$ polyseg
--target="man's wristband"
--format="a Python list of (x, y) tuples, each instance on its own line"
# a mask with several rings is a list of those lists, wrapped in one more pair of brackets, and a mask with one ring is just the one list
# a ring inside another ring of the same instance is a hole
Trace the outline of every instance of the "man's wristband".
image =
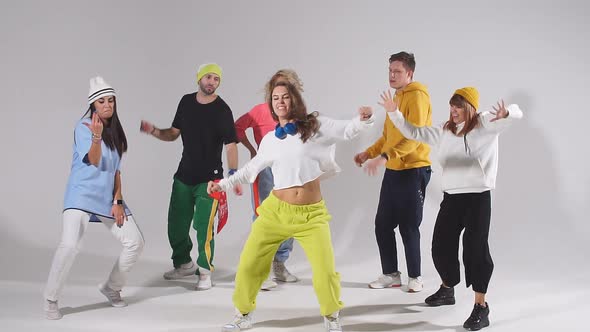
[(237, 170), (238, 169), (229, 169), (228, 174), (230, 176), (234, 174)]
[(116, 200), (113, 200), (113, 205), (123, 205), (123, 200), (118, 199), (114, 199)]

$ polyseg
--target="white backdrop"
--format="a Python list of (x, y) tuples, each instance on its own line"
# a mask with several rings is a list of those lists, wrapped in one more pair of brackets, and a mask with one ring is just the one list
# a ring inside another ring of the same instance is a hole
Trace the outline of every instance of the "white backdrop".
[[(493, 217), (490, 241), (498, 275), (515, 280), (574, 278), (588, 281), (587, 247), (589, 191), (587, 126), (590, 116), (586, 109), (590, 51), (589, 5), (585, 1), (536, 1), (497, 1), (481, 4), (475, 1), (416, 2), (380, 1), (101, 1), (3, 1), (0, 5), (0, 85), (1, 115), (0, 257), (2, 264), (0, 280), (44, 280), (61, 232), (61, 213), (64, 190), (69, 172), (74, 124), (86, 110), (89, 78), (100, 73), (118, 92), (118, 111), (129, 141), (129, 152), (124, 156), (123, 194), (145, 234), (146, 251), (138, 265), (157, 276), (170, 267), (166, 222), (169, 194), (182, 149), (182, 142), (165, 143), (139, 133), (140, 119), (150, 120), (160, 127), (170, 127), (180, 97), (195, 90), (195, 70), (203, 62), (218, 62), (224, 71), (219, 93), (233, 110), (235, 119), (263, 100), (262, 85), (278, 68), (294, 68), (304, 81), (307, 106), (335, 118), (350, 118), (361, 105), (373, 105), (379, 121), (373, 130), (350, 143), (338, 146), (337, 159), (344, 172), (323, 184), (323, 192), (334, 218), (332, 225), (338, 265), (343, 266), (372, 261), (362, 282), (369, 281), (381, 271), (372, 227), (382, 175), (371, 178), (353, 165), (352, 156), (372, 143), (381, 133), (384, 113), (377, 104), (379, 93), (388, 87), (388, 55), (405, 49), (416, 54), (415, 79), (427, 85), (432, 96), (433, 122), (440, 123), (448, 118), (448, 101), (454, 89), (472, 84), (480, 89), (482, 109), (487, 109), (499, 98), (521, 105), (526, 117), (500, 138), (500, 161), (497, 189), (493, 194)], [(230, 196), (230, 222), (217, 239), (216, 265), (222, 269), (233, 270), (250, 225), (250, 193), (241, 198)], [(428, 188), (423, 225), (423, 266), (434, 275), (429, 251), (432, 229), (441, 198), (439, 172), (435, 172)], [(83, 252), (90, 257), (104, 257), (107, 266), (119, 250), (117, 242), (99, 226), (89, 228)], [(293, 263), (306, 267), (300, 248), (295, 249)], [(95, 263), (80, 261), (72, 274)], [(249, 155), (240, 146), (240, 165)]]

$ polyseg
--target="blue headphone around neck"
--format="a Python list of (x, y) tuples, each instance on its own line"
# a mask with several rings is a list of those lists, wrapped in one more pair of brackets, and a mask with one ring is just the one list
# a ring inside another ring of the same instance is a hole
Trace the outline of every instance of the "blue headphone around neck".
[(288, 122), (284, 127), (279, 126), (281, 124), (277, 124), (275, 128), (275, 136), (280, 139), (284, 139), (289, 135), (295, 135), (297, 132), (297, 127), (295, 123)]

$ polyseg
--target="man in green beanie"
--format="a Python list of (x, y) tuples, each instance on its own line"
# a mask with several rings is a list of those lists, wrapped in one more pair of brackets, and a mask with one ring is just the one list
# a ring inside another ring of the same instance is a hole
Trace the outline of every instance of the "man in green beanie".
[[(225, 145), (230, 176), (237, 169), (238, 163), (237, 140), (232, 112), (229, 106), (215, 93), (220, 84), (222, 76), (221, 67), (214, 63), (200, 65), (197, 75), (198, 91), (183, 96), (179, 104), (171, 128), (161, 129), (146, 121), (141, 121), (141, 131), (164, 141), (173, 141), (182, 135), (183, 149), (182, 158), (174, 177), (168, 215), (168, 236), (172, 251), (173, 269), (163, 274), (165, 279), (172, 280), (196, 274), (200, 275), (196, 290), (206, 290), (212, 288), (211, 273), (214, 269), (213, 263), (214, 253), (214, 218), (217, 211), (219, 202), (208, 195), (206, 190), (208, 181), (222, 179), (224, 172), (221, 158), (222, 150)], [(191, 223), (197, 234), (198, 256), (195, 265), (190, 255), (193, 244), (189, 235)], [(237, 188), (236, 194), (241, 194), (241, 188)]]

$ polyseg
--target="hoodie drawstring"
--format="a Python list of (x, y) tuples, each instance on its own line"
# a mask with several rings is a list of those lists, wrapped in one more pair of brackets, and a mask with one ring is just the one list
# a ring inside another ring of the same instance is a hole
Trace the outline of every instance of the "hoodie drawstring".
[(463, 135), (464, 141), (465, 151), (467, 155), (470, 155), (470, 150), (466, 137), (467, 134), (466, 133)]

